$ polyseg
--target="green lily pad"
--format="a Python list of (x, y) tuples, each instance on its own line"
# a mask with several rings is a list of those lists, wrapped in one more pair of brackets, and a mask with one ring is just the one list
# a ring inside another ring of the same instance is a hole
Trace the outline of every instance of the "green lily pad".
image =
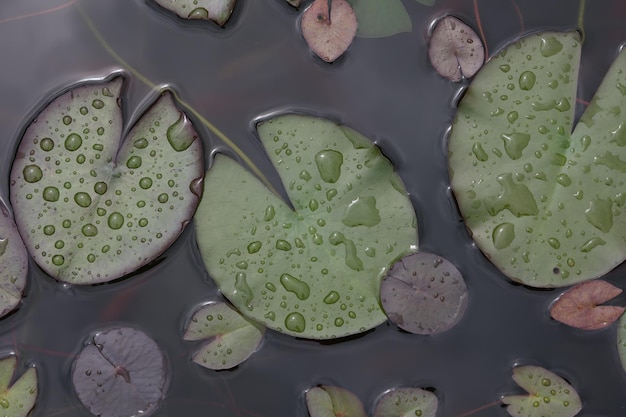
[(578, 32), (546, 32), (528, 36), (507, 47), (485, 64), (475, 77), (459, 105), (449, 140), (449, 163), (452, 187), (464, 220), (478, 246), (501, 271), (512, 279), (534, 287), (559, 287), (602, 276), (626, 258), (626, 215), (623, 210), (626, 200), (622, 185), (626, 179), (626, 124), (619, 110), (626, 107), (626, 52), (620, 54), (606, 75), (594, 98), (572, 133), (581, 44)]
[(349, 391), (343, 388), (334, 386), (318, 386), (307, 390), (305, 396), (308, 412), (311, 417), (335, 417), (339, 416), (354, 417), (368, 417), (359, 398)]
[(618, 352), (622, 367), (626, 373), (626, 314), (622, 314), (618, 322), (617, 333), (617, 346)]
[(529, 395), (514, 395), (502, 397), (502, 402), (507, 405), (507, 412), (514, 417), (574, 417), (582, 408), (581, 401), (576, 391), (561, 377), (541, 367), (535, 366), (518, 366), (513, 369), (513, 378), (516, 383), (527, 391)]
[(11, 180), (11, 197), (17, 226), (31, 255), (44, 270), (61, 281), (78, 284), (89, 284), (113, 280), (131, 272), (153, 260), (170, 246), (183, 230), (195, 211), (201, 192), (201, 180), (203, 173), (203, 154), (201, 142), (187, 117), (177, 108), (170, 92), (163, 92), (131, 129), (118, 150), (123, 125), (120, 95), (123, 78), (117, 77), (109, 81), (87, 83), (67, 91), (46, 105), (25, 131), (12, 167)]
[(348, 0), (353, 9), (357, 19), (358, 24), (357, 37), (368, 38), (374, 38), (391, 36), (403, 32), (410, 32), (412, 29), (412, 22), (401, 0)]
[(175, 13), (180, 17), (185, 19), (206, 20), (211, 20), (223, 27), (230, 17), (235, 6), (236, 0), (152, 0), (162, 7)]
[(27, 281), (28, 263), (28, 254), (14, 222), (2, 200), (0, 198), (0, 317), (4, 316), (16, 308), (20, 301)]
[(11, 385), (16, 370), (17, 362), (16, 356), (12, 355), (0, 360), (0, 405), (2, 412), (2, 416), (9, 417), (26, 417), (34, 407), (38, 393), (36, 368), (31, 367)]
[(378, 398), (372, 417), (435, 417), (438, 406), (438, 399), (436, 395), (429, 391), (418, 388), (405, 387), (388, 390)]
[(293, 209), (236, 162), (222, 155), (217, 155), (205, 179), (204, 195), (195, 218), (199, 248), (208, 271), (228, 299), (245, 315), (275, 330), (300, 337), (318, 339), (334, 338), (362, 332), (384, 322), (386, 318), (379, 304), (380, 281), (385, 270), (394, 259), (415, 248), (417, 241), (417, 225), (414, 211), (403, 184), (390, 163), (370, 141), (355, 131), (320, 118), (304, 115), (282, 115), (261, 123), (257, 127), (260, 138), (283, 181)]
[(248, 358), (257, 349), (263, 338), (265, 328), (245, 318), (236, 310), (225, 303), (212, 303), (202, 306), (194, 312), (186, 327), (183, 339), (189, 341), (208, 340), (200, 349), (193, 354), (193, 361), (198, 364), (207, 368), (216, 370), (233, 368)]

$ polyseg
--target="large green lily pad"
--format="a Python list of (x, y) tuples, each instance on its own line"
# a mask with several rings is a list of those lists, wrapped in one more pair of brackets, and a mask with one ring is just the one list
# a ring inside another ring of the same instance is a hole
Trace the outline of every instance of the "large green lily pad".
[(199, 246), (205, 265), (225, 296), (245, 315), (281, 332), (305, 338), (328, 339), (362, 332), (383, 322), (386, 318), (379, 304), (380, 278), (392, 261), (417, 246), (417, 225), (414, 211), (403, 184), (390, 163), (370, 141), (355, 131), (320, 118), (304, 115), (284, 115), (258, 124), (258, 133), (285, 186), (293, 209), (236, 162), (225, 156), (217, 155), (205, 179), (204, 195), (195, 218)]
[(568, 285), (601, 276), (623, 261), (626, 256), (626, 224), (624, 183), (626, 179), (626, 123), (622, 112), (626, 105), (626, 53), (622, 52), (608, 72), (591, 103), (572, 132), (581, 46), (578, 32), (546, 32), (528, 36), (509, 46), (487, 62), (476, 76), (459, 105), (449, 140), (449, 163), (453, 190), (462, 215), (478, 246), (502, 272), (512, 279), (534, 287), (555, 287)]
[(153, 260), (173, 243), (192, 217), (199, 199), (203, 170), (203, 155), (201, 142), (187, 117), (176, 106), (171, 93), (166, 91), (149, 108), (126, 135), (126, 140), (119, 146), (123, 125), (120, 93), (123, 79), (116, 77), (108, 81), (83, 84), (64, 93), (45, 106), (24, 132), (11, 172), (11, 197), (17, 226), (31, 255), (44, 270), (61, 281), (78, 284), (88, 284), (113, 280), (131, 272)]

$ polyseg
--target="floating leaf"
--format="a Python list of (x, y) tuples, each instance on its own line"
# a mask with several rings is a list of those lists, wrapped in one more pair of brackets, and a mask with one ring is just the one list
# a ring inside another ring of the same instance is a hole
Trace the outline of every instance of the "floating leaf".
[(514, 417), (574, 417), (582, 408), (581, 401), (576, 391), (561, 377), (541, 367), (535, 366), (518, 366), (513, 369), (513, 378), (516, 383), (527, 391), (529, 395), (515, 395), (502, 397), (502, 402), (507, 405), (507, 412)]
[(330, 1), (326, 0), (315, 0), (304, 12), (302, 17), (301, 26), (303, 36), (315, 54), (327, 62), (332, 62), (344, 53), (351, 43), (355, 36), (357, 28), (357, 21), (353, 10), (349, 3), (345, 0), (332, 0), (332, 6), (329, 10)]
[(74, 388), (81, 402), (92, 413), (100, 417), (129, 417), (141, 414), (145, 416), (153, 412), (164, 395), (166, 386), (165, 367), (165, 359), (156, 343), (143, 332), (130, 328), (115, 328), (95, 335), (79, 354), (75, 361), (72, 374)]
[(358, 24), (357, 37), (370, 38), (385, 37), (404, 32), (410, 32), (412, 28), (411, 20), (401, 0), (348, 0), (354, 11)]
[(245, 315), (275, 330), (300, 337), (319, 339), (334, 338), (362, 332), (383, 322), (386, 318), (379, 306), (379, 285), (382, 272), (395, 259), (415, 247), (417, 240), (415, 213), (403, 184), (390, 163), (369, 140), (355, 131), (320, 118), (303, 115), (282, 115), (257, 125), (259, 135), (284, 184), (293, 209), (266, 188), (251, 174), (230, 158), (218, 154), (205, 180), (205, 193), (195, 218), (199, 248), (208, 271), (226, 297)]
[(605, 281), (599, 280), (595, 280), (581, 283), (575, 286), (564, 293), (555, 301), (550, 310), (552, 318), (573, 327), (589, 330), (600, 329), (606, 327), (618, 319), (625, 311), (625, 307), (611, 306), (598, 306), (601, 304), (612, 299), (620, 294), (622, 290)]
[(246, 319), (237, 311), (224, 302), (207, 304), (195, 311), (188, 324), (183, 338), (188, 341), (209, 340), (193, 356), (193, 361), (200, 365), (210, 369), (228, 369), (236, 366), (248, 358), (258, 347), (263, 338), (264, 332), (264, 327)]
[(305, 397), (308, 410), (310, 417), (335, 417), (339, 416), (354, 417), (366, 417), (367, 415), (359, 398), (349, 391), (343, 388), (334, 386), (318, 386), (307, 390)]
[(300, 6), (301, 2), (301, 0), (286, 0), (291, 6), (296, 7), (296, 8)]
[(37, 373), (35, 368), (31, 367), (11, 385), (16, 370), (17, 362), (16, 356), (12, 355), (0, 360), (0, 404), (2, 416), (7, 417), (26, 417), (34, 407), (38, 393), (37, 380)]
[(404, 388), (395, 388), (384, 393), (379, 397), (372, 415), (374, 417), (435, 417), (438, 406), (438, 400), (436, 395), (429, 391), (417, 388), (406, 387)]
[(123, 78), (117, 77), (110, 81), (89, 83), (69, 90), (48, 104), (26, 130), (20, 143), (11, 173), (11, 196), (17, 225), (32, 256), (45, 271), (61, 281), (78, 284), (88, 284), (113, 280), (131, 272), (153, 260), (173, 243), (194, 213), (201, 190), (201, 179), (203, 172), (203, 154), (201, 142), (185, 114), (178, 110), (170, 92), (164, 92), (133, 127), (118, 151), (122, 126), (122, 114), (119, 95)]
[(621, 52), (572, 133), (580, 51), (580, 38), (577, 32), (547, 32), (528, 36), (509, 46), (485, 64), (476, 76), (460, 103), (449, 140), (449, 161), (453, 190), (463, 217), (478, 246), (501, 271), (512, 279), (534, 287), (555, 287), (568, 285), (601, 276), (623, 261), (626, 256), (626, 215), (623, 209), (626, 199), (622, 184), (626, 179), (626, 124), (619, 110), (626, 107), (626, 52)]
[(622, 367), (626, 373), (626, 315), (623, 314), (618, 322), (617, 337), (617, 346), (618, 352)]
[(419, 252), (405, 256), (397, 261), (388, 272), (381, 284), (381, 303), (390, 320), (406, 331), (417, 334), (432, 334), (447, 330), (459, 321), (463, 314), (468, 303), (467, 290), (465, 283), (461, 274), (453, 264), (440, 256), (424, 252)]
[(235, 6), (236, 0), (153, 0), (158, 4), (164, 8), (173, 12), (183, 19), (194, 19), (211, 20), (223, 27), (230, 17)]
[(11, 311), (16, 308), (20, 301), (26, 284), (28, 267), (28, 254), (15, 224), (3, 202), (0, 199), (0, 317), (4, 316)]
[(430, 39), (429, 52), (430, 61), (433, 66), (440, 75), (453, 81), (460, 81), (463, 77), (472, 78), (481, 67), (484, 61), (484, 47), (479, 37), (472, 28), (458, 19), (452, 16), (446, 16), (437, 22)]

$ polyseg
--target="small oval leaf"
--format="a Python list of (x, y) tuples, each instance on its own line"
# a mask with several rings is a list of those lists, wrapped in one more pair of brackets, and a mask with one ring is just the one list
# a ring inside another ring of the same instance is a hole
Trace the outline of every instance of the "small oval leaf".
[(382, 306), (390, 320), (406, 331), (417, 334), (433, 334), (447, 330), (459, 321), (463, 314), (468, 303), (467, 289), (461, 274), (453, 264), (438, 255), (425, 252), (418, 252), (406, 256), (398, 260), (392, 267), (382, 281), (380, 293)]
[(212, 20), (220, 26), (224, 26), (230, 17), (235, 6), (236, 0), (153, 0), (162, 7), (173, 12), (182, 18), (196, 20)]
[(416, 416), (423, 417), (435, 417), (437, 412), (438, 404), (438, 398), (434, 393), (420, 388), (404, 387), (389, 390), (382, 394), (378, 399), (372, 417), (412, 417)]
[(573, 287), (560, 295), (550, 308), (550, 314), (554, 319), (570, 326), (586, 330), (591, 330), (600, 329), (606, 327), (618, 319), (625, 311), (625, 307), (613, 306), (601, 306), (599, 305), (614, 298), (620, 294), (622, 290), (605, 281), (599, 280), (594, 280), (581, 283)]
[(36, 402), (38, 391), (37, 373), (36, 368), (31, 367), (11, 385), (9, 384), (14, 380), (17, 363), (17, 359), (15, 355), (11, 355), (0, 360), (0, 409), (3, 417), (25, 417), (29, 415)]
[(310, 417), (334, 417), (338, 416), (355, 417), (368, 417), (359, 398), (349, 391), (343, 388), (334, 386), (318, 386), (307, 390), (305, 396), (306, 402)]
[(4, 316), (16, 308), (20, 301), (27, 281), (28, 263), (28, 254), (21, 237), (13, 220), (3, 202), (0, 198), (0, 317)]
[(313, 52), (326, 62), (332, 62), (342, 55), (350, 45), (356, 34), (357, 28), (357, 22), (356, 17), (352, 8), (346, 0), (316, 0), (303, 12), (301, 23), (301, 28), (304, 39), (306, 40)]

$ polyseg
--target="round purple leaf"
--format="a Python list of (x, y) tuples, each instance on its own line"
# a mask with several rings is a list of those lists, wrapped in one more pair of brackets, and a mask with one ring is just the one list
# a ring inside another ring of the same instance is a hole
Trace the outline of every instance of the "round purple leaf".
[(116, 328), (96, 334), (80, 353), (75, 361), (72, 377), (75, 390), (83, 405), (92, 413), (100, 417), (128, 417), (138, 415), (147, 416), (155, 410), (158, 403), (163, 397), (166, 389), (165, 358), (156, 343), (142, 332), (131, 328)]
[(444, 331), (450, 328), (462, 317), (468, 301), (467, 290), (465, 283), (460, 273), (452, 263), (437, 255), (424, 252), (419, 252), (405, 256), (395, 263), (384, 278), (381, 284), (381, 300), (383, 308), (390, 320), (406, 331), (417, 334), (432, 334)]

